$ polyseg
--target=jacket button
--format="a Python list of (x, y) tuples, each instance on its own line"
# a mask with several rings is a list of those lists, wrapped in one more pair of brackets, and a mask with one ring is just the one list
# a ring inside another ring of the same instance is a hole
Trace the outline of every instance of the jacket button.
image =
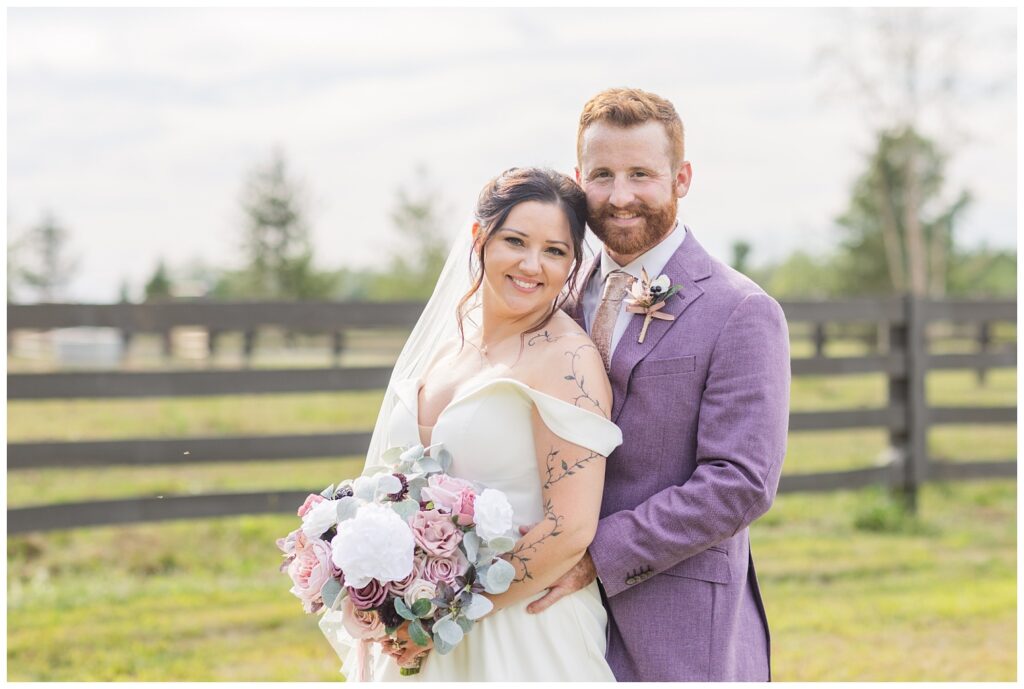
[(637, 577), (633, 576), (627, 578), (625, 583), (631, 586), (636, 584), (637, 582)]

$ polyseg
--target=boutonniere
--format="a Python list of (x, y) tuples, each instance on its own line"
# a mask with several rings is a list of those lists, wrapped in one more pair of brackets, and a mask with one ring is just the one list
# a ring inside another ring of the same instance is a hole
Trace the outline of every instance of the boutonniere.
[(672, 285), (667, 275), (663, 274), (652, 282), (645, 269), (641, 268), (641, 280), (634, 282), (626, 299), (627, 311), (636, 314), (645, 314), (645, 319), (638, 340), (639, 345), (644, 342), (648, 328), (652, 320), (656, 318), (662, 320), (674, 320), (675, 316), (660, 312), (668, 299), (682, 289), (682, 285)]

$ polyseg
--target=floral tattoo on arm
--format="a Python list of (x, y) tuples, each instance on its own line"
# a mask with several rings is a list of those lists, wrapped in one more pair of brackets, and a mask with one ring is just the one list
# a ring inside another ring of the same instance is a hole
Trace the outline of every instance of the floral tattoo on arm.
[(573, 351), (568, 351), (564, 354), (570, 357), (570, 361), (571, 373), (563, 378), (568, 381), (574, 381), (581, 394), (575, 397), (571, 402), (579, 408), (581, 400), (585, 400), (595, 407), (605, 418), (609, 418), (606, 410), (602, 408), (600, 401), (592, 397), (587, 391), (585, 387), (585, 376), (579, 374), (577, 370), (577, 365), (579, 360), (582, 356), (581, 352), (588, 348), (596, 350), (595, 346), (591, 344), (587, 344), (579, 347)]
[(531, 558), (527, 557), (527, 553), (533, 554), (541, 544), (550, 539), (562, 535), (560, 530), (565, 517), (554, 513), (552, 502), (549, 498), (545, 503), (545, 523), (550, 523), (549, 531), (536, 540), (529, 544), (521, 543), (516, 546), (510, 554), (510, 560), (514, 565), (517, 561), (522, 566), (522, 574), (513, 579), (513, 583), (520, 583), (533, 578), (528, 565)]
[(587, 456), (577, 459), (571, 463), (558, 457), (559, 451), (552, 449), (548, 454), (546, 460), (546, 478), (542, 488), (548, 489), (555, 483), (568, 476), (571, 476), (578, 471), (584, 468), (586, 464), (601, 456), (594, 452), (590, 452)]

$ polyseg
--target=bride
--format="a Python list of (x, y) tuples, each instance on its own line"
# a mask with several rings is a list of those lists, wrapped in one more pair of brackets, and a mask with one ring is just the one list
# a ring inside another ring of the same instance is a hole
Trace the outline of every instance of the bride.
[[(540, 614), (528, 614), (525, 608), (582, 557), (596, 530), (602, 494), (605, 457), (621, 443), (621, 432), (609, 419), (611, 388), (600, 356), (584, 330), (560, 309), (581, 265), (586, 213), (586, 196), (571, 178), (546, 169), (512, 168), (490, 181), (479, 195), (472, 235), (457, 240), (433, 295), (396, 364), (369, 450), (366, 471), (371, 472), (383, 449), (398, 445), (443, 445), (455, 457), (448, 474), (504, 491), (510, 500), (522, 536), (509, 556), (517, 574), (508, 592), (490, 597), (495, 607), (449, 655), (414, 645), (403, 628), (380, 654), (361, 661), (372, 679), (388, 681), (615, 681), (605, 657), (607, 619), (596, 582), (558, 602)], [(356, 652), (348, 652), (343, 670), (350, 681), (359, 676)], [(421, 673), (403, 678), (398, 668), (421, 663)]]

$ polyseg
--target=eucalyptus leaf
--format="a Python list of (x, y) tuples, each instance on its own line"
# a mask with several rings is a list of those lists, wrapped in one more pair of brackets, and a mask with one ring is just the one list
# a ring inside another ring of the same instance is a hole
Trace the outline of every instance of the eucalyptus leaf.
[(436, 458), (441, 466), (441, 471), (447, 472), (452, 464), (453, 458), (451, 453), (447, 449), (443, 448), (438, 451)]
[(479, 550), (476, 562), (481, 563), (488, 564), (500, 554), (485, 545), (482, 545)]
[(402, 488), (402, 483), (397, 477), (391, 474), (385, 474), (380, 476), (377, 482), (376, 489), (376, 493), (391, 494), (398, 493)]
[(402, 447), (393, 447), (384, 451), (381, 457), (382, 462), (388, 466), (392, 466), (398, 462), (399, 462), (404, 451)]
[(507, 536), (500, 536), (491, 539), (487, 542), (488, 547), (496, 553), (504, 553), (510, 551), (515, 545), (515, 540)]
[(378, 479), (376, 475), (372, 476), (359, 476), (353, 483), (353, 487), (354, 497), (364, 501), (370, 502), (374, 500), (376, 487)]
[(430, 599), (422, 598), (415, 601), (411, 609), (411, 610), (416, 617), (421, 618), (428, 616), (431, 613), (434, 606)]
[(443, 638), (438, 634), (435, 631), (433, 635), (434, 648), (440, 655), (446, 655), (454, 649), (454, 646), (445, 642)]
[(485, 596), (474, 594), (469, 604), (463, 608), (462, 613), (470, 620), (475, 620), (479, 619), (490, 612), (493, 608), (493, 603)]
[(418, 502), (422, 499), (421, 490), (429, 484), (425, 477), (419, 476), (417, 477), (408, 479), (408, 490), (409, 488), (408, 496)]
[(320, 593), (325, 607), (330, 608), (333, 606), (336, 598), (341, 592), (342, 588), (340, 583), (332, 577), (327, 579), (321, 589)]
[(464, 633), (461, 627), (448, 616), (446, 616), (434, 624), (433, 629), (435, 635), (440, 636), (442, 640), (453, 647), (457, 645), (462, 640)]
[(437, 460), (430, 457), (425, 457), (420, 459), (416, 466), (418, 471), (424, 473), (436, 473), (442, 471), (441, 466)]
[(334, 484), (332, 484), (329, 486), (320, 493), (320, 497), (321, 496), (327, 499), (331, 499), (333, 496), (335, 488)]
[(415, 644), (422, 647), (427, 646), (431, 639), (422, 624), (418, 619), (414, 619), (409, 626), (409, 635)]
[(467, 559), (471, 562), (477, 562), (481, 540), (477, 534), (473, 531), (464, 533), (462, 542), (466, 550)]
[(473, 621), (464, 616), (460, 616), (455, 620), (464, 633), (469, 633), (474, 625)]
[(348, 496), (338, 500), (336, 506), (338, 521), (340, 523), (356, 516), (360, 503), (358, 499), (352, 496)]
[(406, 604), (402, 598), (396, 597), (394, 600), (394, 606), (397, 613), (404, 619), (411, 621), (416, 620), (417, 616), (413, 612)]
[(484, 584), (487, 593), (496, 594), (504, 593), (509, 587), (515, 575), (515, 568), (508, 562), (501, 559), (496, 559), (488, 569)]
[(416, 444), (401, 453), (400, 458), (403, 462), (416, 460), (423, 456), (424, 447), (420, 444)]
[(419, 510), (419, 503), (415, 500), (408, 499), (396, 502), (391, 503), (391, 506), (394, 511), (408, 523), (415, 515)]

